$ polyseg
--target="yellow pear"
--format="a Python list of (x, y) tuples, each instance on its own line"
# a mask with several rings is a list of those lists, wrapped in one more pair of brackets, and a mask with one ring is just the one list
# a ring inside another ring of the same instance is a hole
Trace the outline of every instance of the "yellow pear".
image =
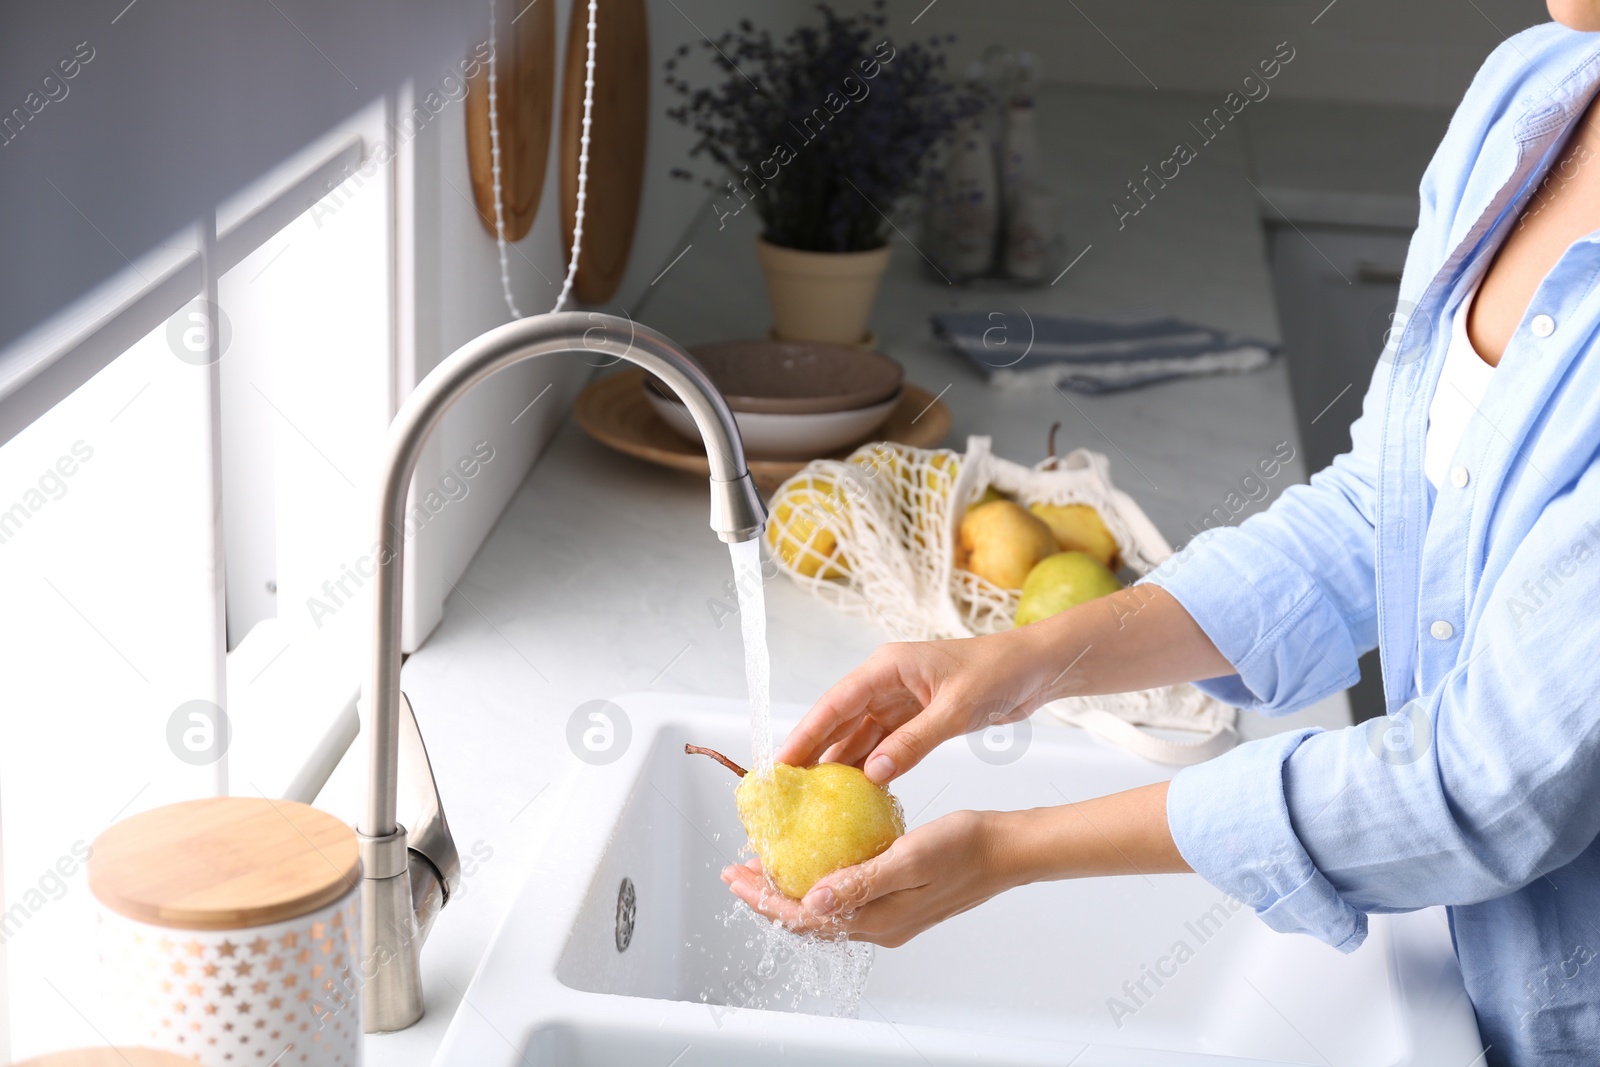
[(1078, 551), (1094, 556), (1104, 567), (1113, 568), (1120, 547), (1093, 506), (1082, 504), (1057, 505), (1037, 503), (1030, 506), (1030, 511), (1048, 525), (1058, 544), (1061, 551)]
[(1009, 499), (1006, 495), (996, 489), (992, 484), (985, 487), (976, 504), (981, 504), (1001, 500)]
[(960, 522), (958, 563), (1003, 589), (1020, 589), (1029, 571), (1044, 557), (1059, 550), (1048, 525), (1017, 503), (1007, 500), (998, 500), (976, 505), (967, 511)]
[(904, 820), (897, 801), (886, 789), (871, 782), (857, 767), (837, 763), (825, 763), (805, 768), (776, 763), (768, 775), (749, 773), (717, 752), (686, 744), (685, 753), (709, 755), (742, 776), (734, 795), (741, 821), (770, 881), (789, 898), (801, 899), (820, 879), (842, 868), (865, 862), (884, 852), (904, 831)]
[(1020, 626), (1054, 615), (1083, 603), (1120, 590), (1122, 584), (1100, 561), (1087, 553), (1071, 551), (1051, 555), (1041, 561), (1027, 574), (1013, 625)]
[(869, 479), (880, 477), (894, 479), (903, 473), (906, 463), (905, 457), (892, 445), (884, 442), (877, 442), (860, 448), (848, 458), (848, 462), (863, 469)]
[(773, 502), (764, 534), (768, 547), (786, 564), (807, 577), (842, 578), (848, 573), (848, 564), (839, 553), (837, 537), (828, 524), (842, 521), (847, 502), (837, 486), (830, 480), (818, 477), (806, 477), (788, 485)]
[(915, 518), (926, 511), (927, 497), (937, 498), (945, 494), (954, 484), (960, 470), (961, 458), (958, 454), (940, 449), (929, 456), (926, 464), (919, 472), (906, 470), (904, 464), (895, 470), (898, 476), (910, 473), (910, 477), (899, 477), (897, 501), (902, 511)]
[(937, 491), (942, 485), (942, 479), (946, 479), (953, 484), (960, 471), (961, 459), (958, 454), (945, 450), (939, 450), (930, 457), (927, 471), (924, 475), (924, 484), (931, 490)]

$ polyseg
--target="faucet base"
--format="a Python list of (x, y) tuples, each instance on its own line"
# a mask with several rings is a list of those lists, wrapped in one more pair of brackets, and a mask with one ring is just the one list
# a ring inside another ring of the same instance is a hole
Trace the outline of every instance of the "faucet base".
[(405, 1029), (419, 1021), (424, 1014), (420, 970), (420, 950), (423, 934), (416, 921), (405, 831), (402, 826), (394, 834), (376, 838), (357, 833), (364, 867), (362, 887), (362, 942), (367, 951), (361, 962), (363, 1027), (366, 1033), (386, 1033)]

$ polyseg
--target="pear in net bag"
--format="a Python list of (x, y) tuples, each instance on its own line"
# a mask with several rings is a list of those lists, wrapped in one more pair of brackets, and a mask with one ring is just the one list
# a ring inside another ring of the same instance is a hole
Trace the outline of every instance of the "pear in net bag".
[[(1171, 556), (1171, 548), (1136, 503), (1111, 483), (1107, 457), (1081, 448), (1030, 467), (992, 455), (989, 437), (972, 436), (964, 453), (877, 442), (862, 446), (844, 460), (815, 460), (780, 486), (772, 498), (764, 537), (769, 556), (801, 588), (850, 615), (876, 619), (895, 640), (932, 640), (998, 632), (1012, 627), (1020, 595), (964, 568), (958, 528), (968, 508), (996, 494), (1022, 505), (1086, 505), (1094, 509), (1115, 543), (1114, 563), (1139, 578)], [(1080, 726), (1109, 741), (1160, 763), (1189, 764), (1209, 758), (1237, 744), (1236, 711), (1186, 684), (1132, 693), (1056, 700), (1040, 712)], [(1179, 740), (1141, 730), (1178, 731)]]

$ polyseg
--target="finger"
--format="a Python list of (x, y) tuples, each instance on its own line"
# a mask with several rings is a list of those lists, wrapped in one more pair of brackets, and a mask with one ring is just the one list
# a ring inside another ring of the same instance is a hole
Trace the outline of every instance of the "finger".
[(890, 729), (873, 719), (869, 718), (864, 720), (847, 736), (839, 739), (822, 754), (819, 762), (839, 762), (859, 767), (862, 761), (888, 733)]
[(801, 902), (808, 915), (824, 919), (838, 914), (848, 918), (867, 905), (888, 895), (925, 884), (916, 855), (916, 843), (906, 844), (908, 838), (902, 837), (877, 857), (861, 864), (839, 870), (823, 878), (809, 890)]
[(785, 740), (775, 757), (778, 761), (798, 766), (810, 765), (831, 744), (849, 733), (866, 713), (869, 703), (884, 683), (882, 665), (877, 661), (870, 659), (833, 685), (810, 709)]
[(845, 928), (838, 920), (810, 914), (803, 907), (800, 902), (788, 897), (771, 885), (764, 875), (743, 866), (736, 866), (723, 873), (731, 891), (754, 911), (796, 933), (805, 934), (826, 930), (836, 932)]
[(887, 728), (870, 718), (865, 720), (848, 736), (830, 746), (822, 755), (820, 762), (837, 762), (860, 767), (862, 761), (888, 733)]
[(926, 929), (976, 905), (947, 910), (941, 909), (930, 910), (929, 889), (913, 888), (885, 896), (864, 906), (850, 916), (847, 926), (850, 939), (892, 948), (901, 946)]
[(948, 717), (943, 703), (936, 699), (923, 713), (897, 728), (877, 744), (861, 765), (866, 776), (876, 784), (884, 785), (913, 768), (946, 738), (937, 735), (937, 725)]
[(780, 752), (775, 758), (778, 762), (792, 763), (794, 765), (806, 766), (814, 762), (829, 762), (828, 753), (856, 730), (864, 723), (872, 720), (864, 717), (859, 719), (841, 723), (828, 735), (818, 743), (822, 751), (813, 758), (802, 758), (798, 764), (783, 758), (784, 753)]
[(759, 857), (753, 857), (742, 864), (733, 864), (725, 867), (721, 873), (723, 881), (728, 883), (737, 871), (748, 869), (760, 873), (762, 869)]
[(811, 764), (828, 745), (849, 733), (864, 715), (876, 685), (876, 679), (868, 676), (868, 667), (863, 665), (835, 683), (812, 707), (786, 738), (775, 757), (781, 762), (802, 766)]
[(853, 874), (842, 871), (833, 876), (842, 896), (854, 902), (842, 909), (820, 913), (808, 906), (813, 898), (809, 893), (806, 902), (795, 901), (775, 889), (765, 877), (744, 864), (725, 869), (724, 878), (736, 896), (761, 915), (797, 934), (825, 933), (831, 935), (843, 933), (852, 939), (890, 945), (902, 944), (910, 935), (930, 925), (921, 914), (924, 906), (916, 899), (923, 885), (915, 885), (902, 889), (887, 888), (898, 883), (897, 871)]
[(759, 886), (767, 884), (767, 880), (759, 865), (759, 861), (752, 860), (741, 864), (736, 864), (725, 867), (721, 873), (722, 880), (732, 888), (741, 883), (750, 882)]

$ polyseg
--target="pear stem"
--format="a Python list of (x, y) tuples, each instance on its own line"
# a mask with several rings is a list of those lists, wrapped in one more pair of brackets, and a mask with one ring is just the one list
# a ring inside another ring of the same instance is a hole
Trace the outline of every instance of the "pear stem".
[(729, 769), (742, 778), (748, 774), (746, 770), (719, 752), (711, 749), (690, 744), (685, 744), (685, 754), (699, 754), (711, 757)]

